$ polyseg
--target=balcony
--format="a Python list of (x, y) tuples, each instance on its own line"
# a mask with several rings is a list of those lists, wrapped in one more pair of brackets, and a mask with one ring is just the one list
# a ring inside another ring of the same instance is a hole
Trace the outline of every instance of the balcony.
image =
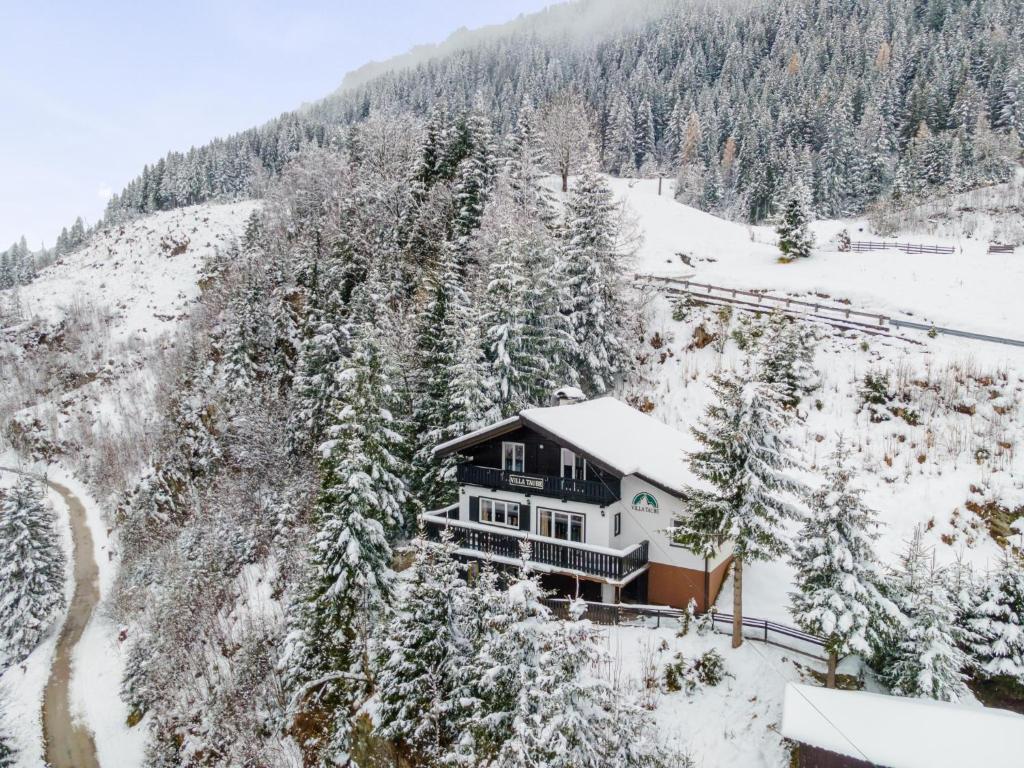
[(464, 463), (457, 466), (457, 479), (459, 483), (478, 486), (486, 488), (508, 490), (522, 493), (607, 506), (617, 501), (620, 497), (619, 479), (601, 480), (576, 480), (556, 476), (519, 473)]
[(646, 569), (648, 564), (648, 542), (644, 541), (627, 549), (617, 550), (576, 543), (563, 542), (512, 530), (500, 531), (483, 524), (463, 521), (447, 517), (449, 509), (422, 515), (428, 537), (435, 540), (439, 539), (441, 529), (447, 528), (461, 555), (482, 559), (490, 557), (499, 562), (522, 564), (521, 544), (525, 541), (530, 544), (529, 562), (540, 570), (595, 578), (621, 586)]

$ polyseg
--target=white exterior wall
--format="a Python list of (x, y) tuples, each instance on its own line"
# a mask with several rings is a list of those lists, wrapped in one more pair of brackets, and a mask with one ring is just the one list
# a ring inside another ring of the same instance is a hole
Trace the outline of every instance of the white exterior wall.
[[(622, 528), (620, 537), (612, 537), (610, 547), (623, 548), (644, 540), (649, 540), (649, 561), (696, 570), (704, 570), (704, 558), (684, 547), (672, 544), (667, 529), (673, 525), (673, 521), (685, 514), (682, 500), (635, 476), (627, 476), (621, 480), (621, 501), (616, 505), (622, 513)], [(650, 494), (657, 502), (657, 512), (648, 507), (633, 509), (633, 499), (640, 493)], [(731, 555), (731, 547), (726, 547), (716, 558), (708, 562), (708, 569), (713, 570)]]
[[(686, 548), (672, 545), (667, 531), (674, 519), (684, 514), (681, 500), (634, 476), (628, 476), (621, 480), (621, 500), (605, 508), (605, 516), (601, 517), (600, 506), (535, 495), (528, 497), (524, 494), (505, 490), (493, 490), (463, 485), (459, 500), (459, 520), (469, 521), (469, 497), (475, 496), (512, 501), (531, 507), (531, 534), (538, 535), (538, 507), (584, 514), (586, 518), (585, 544), (623, 550), (648, 539), (650, 561), (702, 571), (705, 565), (704, 559)], [(641, 491), (650, 494), (658, 503), (657, 512), (633, 509), (632, 500)], [(731, 555), (731, 547), (727, 547), (708, 563), (709, 570), (713, 570)], [(614, 515), (622, 513), (621, 535), (614, 536)], [(509, 530), (494, 525), (496, 531)]]
[[(524, 506), (530, 506), (530, 533), (538, 536), (539, 515), (537, 511), (539, 507), (585, 515), (585, 544), (606, 547), (618, 547), (610, 538), (613, 507), (606, 508), (604, 517), (601, 516), (600, 507), (596, 505), (572, 501), (564, 502), (560, 499), (537, 495), (527, 497), (525, 494), (501, 489), (495, 490), (466, 485), (462, 489), (459, 499), (459, 520), (469, 522), (469, 500), (471, 496), (517, 502)], [(496, 531), (509, 530), (500, 526), (493, 526)]]

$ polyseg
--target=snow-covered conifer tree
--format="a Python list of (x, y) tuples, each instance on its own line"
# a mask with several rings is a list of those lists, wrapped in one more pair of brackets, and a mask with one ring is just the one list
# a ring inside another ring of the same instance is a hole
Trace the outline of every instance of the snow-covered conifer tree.
[(779, 314), (773, 317), (769, 324), (769, 329), (762, 343), (756, 362), (758, 380), (771, 385), (779, 391), (784, 407), (793, 408), (798, 405), (802, 397), (813, 391), (819, 384), (819, 378), (814, 366), (814, 337), (810, 327)]
[(871, 654), (872, 619), (878, 610), (889, 607), (888, 601), (879, 593), (878, 585), (883, 575), (874, 551), (878, 525), (876, 513), (863, 502), (863, 492), (852, 484), (854, 472), (848, 467), (846, 448), (841, 444), (833, 454), (823, 485), (809, 496), (808, 513), (794, 544), (792, 563), (796, 571), (795, 592), (790, 594), (792, 613), (798, 626), (810, 633), (824, 637), (829, 658), (827, 687), (835, 687), (835, 670), (837, 659), (850, 653)]
[(0, 584), (0, 664), (20, 663), (36, 646), (64, 605), (65, 556), (56, 532), (53, 511), (45, 500), (38, 482), (28, 477), (23, 477), (0, 498)]
[(460, 267), (460, 254), (455, 246), (448, 244), (442, 250), (442, 260), (428, 279), (429, 299), (417, 320), (417, 355), (419, 362), (417, 394), (413, 417), (417, 432), (415, 493), (421, 503), (430, 508), (447, 503), (454, 493), (454, 458), (435, 462), (432, 451), (437, 445), (478, 428), (498, 418), (496, 390), (485, 359), (479, 321), (469, 304)]
[(339, 401), (333, 406), (328, 441), (322, 445), (321, 490), (315, 507), (308, 577), (297, 607), (285, 659), (290, 678), (303, 694), (303, 702), (325, 708), (331, 716), (321, 749), (332, 760), (344, 765), (349, 758), (351, 718), (367, 691), (371, 672), (369, 638), (373, 626), (380, 622), (394, 592), (388, 536), (401, 528), (406, 497), (405, 469), (400, 460), (400, 437), (395, 429), (389, 401), (393, 373), (386, 370), (371, 326), (358, 329), (349, 366), (343, 373)]
[(461, 577), (449, 534), (443, 530), (441, 544), (427, 542), (421, 535), (414, 540), (415, 558), (391, 621), (379, 646), (376, 681), (377, 699), (374, 709), (378, 734), (389, 741), (411, 765), (433, 766), (441, 764), (458, 738), (464, 715), (465, 692), (463, 688), (467, 661), (471, 649), (463, 628), (458, 623), (469, 587)]
[(626, 368), (628, 356), (626, 335), (628, 306), (625, 284), (628, 254), (623, 253), (616, 207), (610, 187), (591, 165), (585, 165), (566, 205), (561, 273), (567, 304), (565, 312), (572, 329), (576, 356), (575, 365), (580, 384), (587, 392), (604, 393), (611, 389), (616, 375)]
[(784, 521), (800, 517), (800, 508), (785, 496), (803, 496), (805, 488), (785, 472), (798, 466), (782, 434), (785, 423), (779, 393), (768, 384), (747, 381), (737, 373), (725, 372), (712, 377), (715, 400), (708, 408), (693, 433), (704, 448), (690, 456), (690, 466), (695, 475), (709, 484), (714, 489), (692, 488), (687, 490), (689, 513), (673, 531), (677, 541), (709, 557), (731, 543), (733, 556), (734, 600), (733, 646), (742, 644), (742, 575), (744, 562), (775, 559), (789, 552), (789, 545), (783, 531)]
[(18, 763), (17, 754), (12, 746), (5, 719), (6, 716), (4, 710), (0, 707), (0, 768), (14, 768)]
[(782, 217), (777, 229), (779, 250), (788, 258), (805, 258), (810, 256), (814, 245), (814, 237), (809, 228), (810, 214), (809, 193), (805, 185), (798, 181), (794, 185), (786, 200), (782, 213)]
[(984, 677), (1008, 679), (1024, 689), (1024, 568), (1014, 555), (1006, 552), (997, 571), (989, 575), (980, 600), (968, 625), (975, 636), (969, 652), (979, 673)]
[(901, 560), (900, 566), (892, 576), (888, 591), (903, 614), (881, 676), (895, 695), (925, 698), (954, 702), (960, 700), (967, 692), (962, 671), (967, 663), (967, 658), (955, 641), (955, 612), (942, 571), (934, 563), (924, 548), (921, 531), (917, 528)]
[(551, 353), (544, 335), (543, 317), (538, 316), (544, 297), (535, 294), (535, 282), (526, 270), (527, 256), (523, 250), (543, 247), (543, 243), (502, 238), (493, 253), (486, 293), (488, 300), (481, 319), (485, 332), (486, 349), (502, 415), (509, 416), (528, 406), (541, 404), (551, 385), (549, 376)]
[(502, 597), (502, 610), (496, 611), (490, 636), (473, 663), (475, 696), (467, 737), (458, 745), (455, 762), (461, 765), (486, 765), (495, 768), (577, 768), (687, 766), (685, 759), (659, 743), (649, 714), (591, 671), (604, 659), (589, 621), (557, 621), (540, 601), (541, 594), (537, 581), (527, 578), (514, 583)]

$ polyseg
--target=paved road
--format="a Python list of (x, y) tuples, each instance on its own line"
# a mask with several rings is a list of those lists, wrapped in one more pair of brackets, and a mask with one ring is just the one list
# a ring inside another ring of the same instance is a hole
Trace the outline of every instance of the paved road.
[[(75, 589), (65, 622), (59, 637), (50, 676), (45, 689), (42, 714), (45, 745), (45, 759), (51, 768), (99, 768), (93, 736), (89, 730), (73, 721), (70, 710), (69, 689), (73, 651), (90, 619), (99, 600), (98, 567), (94, 557), (93, 543), (83, 504), (69, 489), (53, 481), (47, 481), (48, 485), (62, 497), (68, 506), (73, 539)], [(19, 470), (0, 467), (0, 469), (14, 472)]]

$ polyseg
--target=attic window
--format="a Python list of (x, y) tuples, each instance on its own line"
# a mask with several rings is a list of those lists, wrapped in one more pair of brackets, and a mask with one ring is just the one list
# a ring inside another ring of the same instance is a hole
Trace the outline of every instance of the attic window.
[(503, 442), (503, 462), (502, 467), (504, 471), (519, 472), (525, 472), (525, 446), (523, 443), (507, 442)]

